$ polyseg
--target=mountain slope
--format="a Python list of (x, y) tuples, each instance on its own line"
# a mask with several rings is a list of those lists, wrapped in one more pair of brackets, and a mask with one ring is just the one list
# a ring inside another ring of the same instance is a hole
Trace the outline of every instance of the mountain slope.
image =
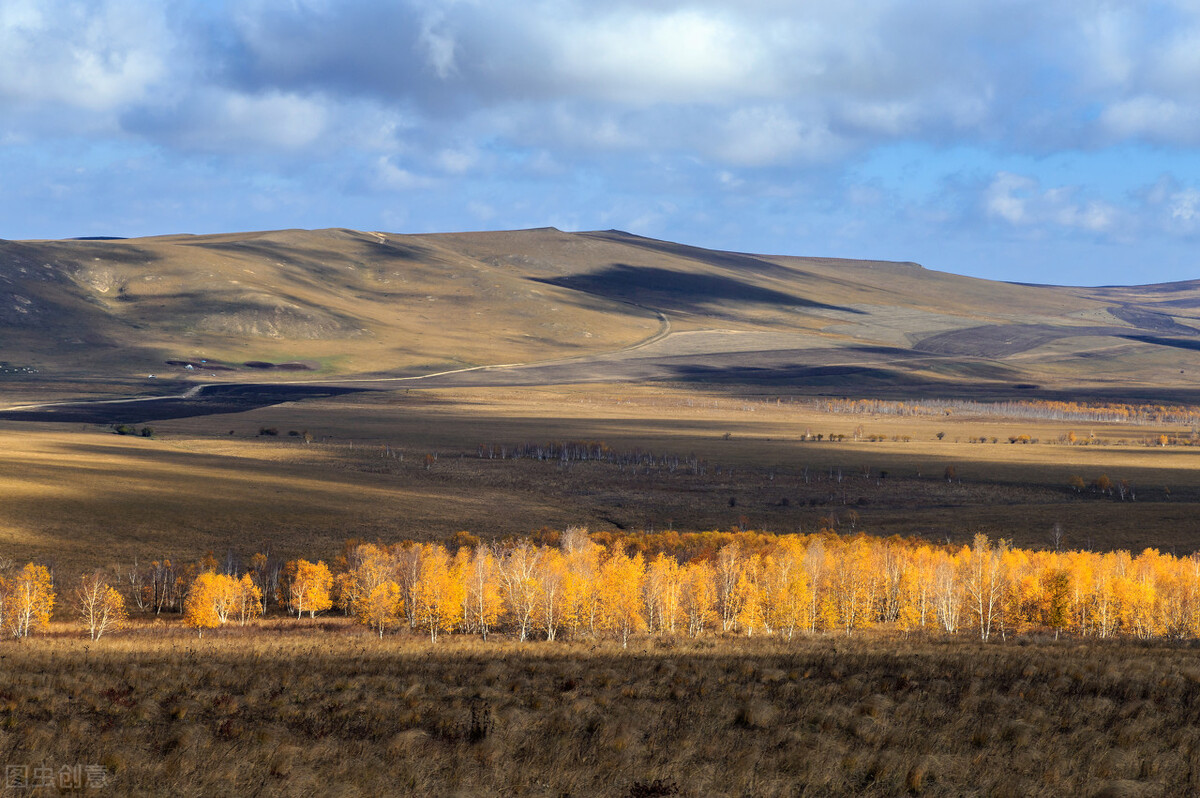
[[(342, 380), (358, 376), (406, 376), (493, 364), (554, 363), (521, 370), (521, 380), (614, 379), (777, 382), (850, 394), (867, 373), (874, 382), (934, 388), (1049, 385), (1099, 391), (1107, 387), (1190, 388), (1200, 344), (1200, 282), (1138, 287), (1071, 288), (1000, 283), (928, 271), (914, 264), (758, 255), (714, 251), (612, 231), (567, 233), (552, 229), (486, 233), (399, 235), (335, 229), (113, 240), (0, 242), (0, 390), (13, 389), (35, 369), (40, 377), (145, 382), (146, 374), (241, 382), (274, 365), (272, 379)], [(501, 369), (444, 380), (501, 381)]]

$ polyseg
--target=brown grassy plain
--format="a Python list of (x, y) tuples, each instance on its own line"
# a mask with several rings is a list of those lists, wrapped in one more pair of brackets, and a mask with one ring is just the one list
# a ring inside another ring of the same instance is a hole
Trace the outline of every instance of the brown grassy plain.
[(9, 766), (100, 765), (116, 795), (605, 795), (609, 796), (830, 795), (1180, 795), (1200, 790), (1199, 669), (1193, 649), (1161, 644), (1042, 642), (1001, 645), (882, 635), (849, 640), (834, 636), (780, 640), (725, 638), (690, 641), (642, 640), (626, 651), (604, 645), (448, 639), (437, 645), (406, 635), (378, 638), (341, 620), (275, 620), (196, 639), (180, 630), (147, 625), (90, 645), (63, 630), (4, 648), (5, 682), (0, 688), (0, 751)]
[[(1199, 546), (1200, 449), (1139, 443), (1178, 428), (993, 418), (842, 415), (762, 396), (743, 398), (656, 386), (583, 385), (549, 389), (455, 389), (357, 394), (224, 416), (155, 422), (155, 439), (119, 437), (102, 427), (6, 425), (0, 470), (6, 501), (0, 507), (0, 528), (14, 556), (52, 558), (65, 565), (89, 565), (98, 557), (179, 557), (256, 546), (269, 539), (282, 553), (329, 557), (349, 535), (369, 539), (444, 539), (461, 528), (488, 538), (581, 522), (594, 529), (714, 529), (740, 524), (791, 533), (833, 517), (844, 531), (854, 510), (856, 526), (875, 534), (921, 534), (933, 540), (967, 540), (977, 529), (1028, 546), (1046, 545), (1051, 524), (1064, 523), (1070, 545), (1098, 548), (1154, 546), (1186, 554)], [(650, 451), (707, 461), (707, 473), (591, 462), (479, 460), (479, 444), (505, 446), (597, 439), (619, 452)], [(1089, 483), (1102, 473), (1135, 486), (1136, 503), (1070, 491), (1068, 479), (1076, 474)], [(1109, 445), (1057, 443), (1068, 431)], [(815, 433), (847, 435), (843, 443), (802, 439)], [(887, 440), (851, 440), (856, 427)], [(1030, 434), (1037, 444), (1008, 444), (1014, 434)], [(287, 432), (308, 430), (315, 439), (308, 445)], [(278, 437), (258, 436), (262, 426), (281, 431)], [(943, 478), (947, 465), (957, 470), (953, 483)]]
[[(1069, 546), (1099, 549), (1154, 547), (1184, 555), (1200, 547), (1200, 447), (1144, 445), (1162, 432), (1187, 435), (1187, 430), (1164, 427), (954, 416), (944, 418), (846, 415), (826, 413), (802, 398), (756, 396), (741, 398), (680, 388), (588, 385), (535, 389), (450, 389), (362, 393), (266, 408), (242, 414), (154, 422), (155, 438), (118, 436), (98, 426), (5, 424), (0, 462), (0, 537), (11, 556), (55, 562), (64, 572), (148, 558), (195, 558), (209, 550), (247, 557), (266, 543), (283, 556), (331, 557), (346, 539), (445, 539), (463, 528), (486, 539), (579, 523), (602, 529), (725, 529), (738, 525), (779, 532), (812, 531), (823, 523), (880, 534), (915, 534), (937, 541), (966, 542), (977, 530), (1033, 548), (1049, 544), (1049, 527), (1063, 523)], [(678, 466), (478, 458), (478, 447), (597, 439), (621, 454), (640, 451), (704, 461), (703, 474)], [(1072, 474), (1090, 482), (1101, 474), (1133, 484), (1138, 500), (1124, 502), (1089, 491), (1077, 494), (1067, 486)], [(847, 435), (841, 442), (802, 440), (818, 433)], [(1008, 444), (1008, 437), (1028, 433), (1037, 444)], [(1071, 430), (1090, 445), (1058, 443)], [(850, 439), (858, 426), (881, 441)], [(280, 430), (278, 438), (257, 434), (263, 426)], [(287, 433), (308, 430), (312, 444)], [(958, 475), (947, 482), (947, 465)]]

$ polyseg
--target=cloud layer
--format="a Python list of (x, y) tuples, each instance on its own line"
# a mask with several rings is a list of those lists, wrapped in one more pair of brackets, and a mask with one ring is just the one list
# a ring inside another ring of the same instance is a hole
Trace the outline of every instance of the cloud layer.
[(1097, 257), (1114, 273), (1151, 251), (1162, 280), (1196, 276), (1189, 252), (1200, 218), (1200, 10), (1190, 3), (1081, 2), (850, 0), (804, 5), (780, 0), (591, 3), (578, 0), (314, 0), (227, 2), (124, 0), (9, 0), (0, 9), (0, 203), (8, 237), (126, 234), (334, 225), (420, 231), (519, 226), (626, 227), (641, 233), (725, 248), (919, 260), (937, 268), (1021, 280), (1036, 276), (1070, 282), (1097, 280)]

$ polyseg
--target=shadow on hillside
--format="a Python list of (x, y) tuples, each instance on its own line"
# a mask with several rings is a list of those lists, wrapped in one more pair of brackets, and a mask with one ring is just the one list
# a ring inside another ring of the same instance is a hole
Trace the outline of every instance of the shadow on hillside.
[(133, 244), (119, 243), (126, 239), (73, 239), (66, 242), (51, 242), (25, 245), (26, 249), (38, 251), (43, 258), (47, 251), (62, 260), (75, 262), (80, 265), (93, 265), (95, 258), (100, 261), (128, 265), (142, 266), (161, 261), (162, 257), (156, 253)]
[(689, 273), (654, 267), (614, 264), (599, 271), (553, 278), (530, 278), (537, 282), (554, 285), (606, 298), (649, 306), (660, 310), (690, 313), (711, 313), (727, 302), (739, 302), (786, 307), (831, 310), (863, 315), (863, 311), (841, 306), (828, 304), (747, 283), (730, 277)]
[(620, 231), (607, 231), (598, 233), (581, 233), (581, 235), (592, 238), (615, 242), (715, 266), (740, 271), (749, 271), (784, 279), (794, 280), (798, 275), (808, 273), (793, 269), (789, 269), (750, 254), (710, 250), (682, 244), (645, 238)]
[(202, 392), (192, 398), (170, 397), (112, 402), (79, 402), (26, 410), (0, 411), (0, 420), (39, 422), (110, 424), (129, 424), (230, 413), (238, 413), (291, 401), (331, 397), (365, 390), (350, 387), (279, 384), (275, 385), (224, 385), (206, 386)]
[[(188, 242), (190, 246), (286, 264), (312, 270), (318, 270), (329, 262), (356, 261), (354, 249), (364, 249), (376, 257), (417, 262), (427, 262), (436, 258), (433, 249), (415, 244), (395, 242), (382, 243), (362, 240), (346, 240), (347, 250), (325, 249), (304, 243), (293, 245), (288, 243), (254, 240), (242, 241), (206, 241)], [(330, 273), (336, 273), (337, 269), (329, 269)]]
[(924, 381), (916, 380), (898, 371), (886, 368), (846, 365), (815, 366), (799, 364), (751, 365), (716, 366), (695, 363), (674, 365), (662, 379), (692, 383), (789, 387), (841, 389), (839, 395), (852, 390), (861, 390), (867, 387), (910, 388), (929, 384)]
[(1109, 307), (1109, 313), (1115, 317), (1142, 329), (1157, 333), (1165, 333), (1181, 335), (1195, 335), (1200, 334), (1200, 330), (1180, 323), (1168, 315), (1130, 305), (1126, 305), (1119, 307)]
[(929, 336), (916, 342), (913, 349), (932, 354), (992, 358), (1001, 358), (1024, 352), (1061, 339), (1081, 337), (1104, 337), (1118, 334), (1126, 328), (1094, 326), (1084, 327), (1058, 326), (1046, 324), (1001, 324), (951, 330)]
[(1169, 338), (1160, 336), (1140, 334), (1127, 334), (1118, 337), (1149, 344), (1195, 351), (1200, 351), (1200, 340), (1194, 339)]

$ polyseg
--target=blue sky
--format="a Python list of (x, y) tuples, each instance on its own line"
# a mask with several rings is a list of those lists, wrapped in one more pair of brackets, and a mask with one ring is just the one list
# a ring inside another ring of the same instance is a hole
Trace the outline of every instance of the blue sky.
[(766, 253), (910, 260), (941, 270), (1005, 280), (1075, 284), (1154, 282), (1200, 278), (1195, 252), (1200, 232), (1200, 6), (1195, 2), (884, 0), (706, 2), (545, 0), (239, 0), (5, 0), (0, 6), (0, 237), (14, 239), (326, 227), (422, 232), (555, 226), (568, 230), (612, 228), (709, 247)]

